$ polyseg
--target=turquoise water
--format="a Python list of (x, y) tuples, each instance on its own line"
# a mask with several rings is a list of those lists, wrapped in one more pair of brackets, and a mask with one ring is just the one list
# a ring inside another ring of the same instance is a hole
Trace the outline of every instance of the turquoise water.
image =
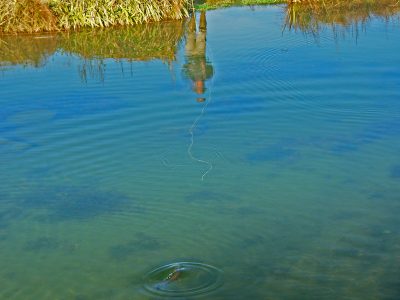
[[(356, 35), (352, 26), (338, 33), (325, 26), (317, 36), (283, 28), (285, 17), (283, 6), (258, 8), (233, 8), (207, 12), (207, 53), (187, 57), (188, 35), (176, 44), (176, 60), (161, 60), (153, 53), (144, 61), (132, 56), (113, 58), (86, 57), (55, 46), (45, 46), (39, 63), (3, 63), (0, 72), (0, 299), (172, 299), (175, 293), (163, 293), (162, 289), (171, 289), (184, 299), (400, 299), (400, 68), (400, 31), (398, 23), (372, 17)], [(208, 67), (204, 93), (196, 93), (196, 82), (203, 72), (187, 72), (190, 66)], [(205, 283), (206, 288), (198, 293), (180, 293)], [(37, 46), (53, 40), (52, 35), (36, 39)]]

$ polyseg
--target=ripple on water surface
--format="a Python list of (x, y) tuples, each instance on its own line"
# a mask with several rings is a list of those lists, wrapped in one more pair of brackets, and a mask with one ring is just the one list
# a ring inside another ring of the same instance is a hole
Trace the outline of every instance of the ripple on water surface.
[(222, 285), (222, 271), (210, 265), (194, 262), (178, 262), (165, 265), (157, 268), (146, 274), (144, 287), (146, 291), (159, 296), (168, 297), (186, 297), (199, 295), (212, 292)]

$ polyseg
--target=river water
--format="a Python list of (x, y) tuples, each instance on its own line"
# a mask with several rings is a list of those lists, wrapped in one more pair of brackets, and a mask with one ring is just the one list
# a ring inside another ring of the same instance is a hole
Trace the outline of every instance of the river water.
[(225, 299), (400, 299), (400, 30), (399, 21), (371, 16), (366, 22), (333, 26), (321, 24), (317, 32), (285, 26), (285, 8), (281, 6), (247, 8), (231, 8), (207, 12), (207, 26), (187, 22), (147, 25), (134, 30), (123, 28), (56, 35), (2, 37), (0, 76), (0, 299)]

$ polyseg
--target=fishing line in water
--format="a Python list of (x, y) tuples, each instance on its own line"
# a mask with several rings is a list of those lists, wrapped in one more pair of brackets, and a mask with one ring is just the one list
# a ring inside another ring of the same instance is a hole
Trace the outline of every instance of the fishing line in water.
[[(191, 126), (188, 131), (190, 135), (190, 143), (188, 147), (187, 152), (190, 158), (194, 161), (204, 164), (208, 166), (208, 169), (202, 174), (201, 178), (202, 182), (207, 175), (207, 174), (211, 172), (213, 168), (213, 165), (211, 161), (208, 161), (200, 158), (193, 155), (194, 139), (194, 131), (196, 128), (200, 120), (204, 115), (208, 106), (209, 106), (212, 101), (212, 92), (214, 84), (214, 73), (211, 79), (211, 83), (207, 93), (207, 97), (205, 102), (200, 113)], [(212, 52), (208, 46), (207, 48), (208, 52), (212, 55), (210, 55), (211, 59), (213, 57)]]
[(213, 168), (213, 164), (209, 161), (204, 160), (196, 157), (193, 155), (192, 151), (194, 144), (194, 131), (198, 123), (205, 112), (207, 107), (211, 101), (211, 97), (211, 93), (209, 93), (209, 98), (210, 100), (208, 101), (204, 104), (200, 114), (199, 115), (195, 120), (192, 125), (189, 129), (190, 139), (190, 143), (187, 151), (190, 158), (195, 161), (201, 163), (208, 165), (208, 169), (202, 175), (201, 180), (203, 181), (205, 177)]

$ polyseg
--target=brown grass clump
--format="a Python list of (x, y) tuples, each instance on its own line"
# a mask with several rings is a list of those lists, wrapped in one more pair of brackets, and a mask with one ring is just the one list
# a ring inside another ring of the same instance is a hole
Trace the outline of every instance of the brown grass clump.
[(188, 15), (188, 8), (192, 2), (189, 0), (49, 0), (49, 6), (58, 18), (58, 24), (61, 29), (75, 29), (81, 27), (106, 27), (114, 25), (130, 25), (165, 20), (174, 20), (181, 19)]
[(187, 16), (192, 4), (192, 0), (0, 0), (0, 33), (9, 33), (24, 32), (31, 33), (47, 31), (64, 30), (75, 29), (83, 27), (106, 27), (114, 25), (129, 25), (166, 20), (176, 20), (181, 19)]
[(14, 33), (19, 32), (32, 33), (44, 31), (52, 31), (57, 30), (56, 19), (51, 11), (46, 4), (43, 3), (39, 0), (0, 0), (0, 33)]

